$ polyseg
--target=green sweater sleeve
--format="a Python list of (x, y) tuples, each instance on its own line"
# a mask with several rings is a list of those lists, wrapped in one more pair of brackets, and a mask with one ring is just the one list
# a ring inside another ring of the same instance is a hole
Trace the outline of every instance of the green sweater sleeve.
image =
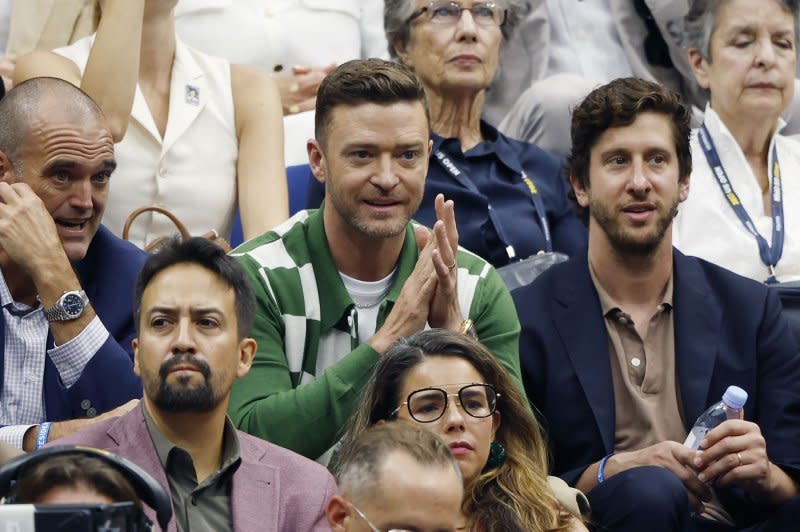
[(514, 303), (506, 286), (494, 268), (490, 268), (486, 276), (482, 279), (470, 309), (470, 317), (474, 322), (479, 340), (493, 353), (506, 369), (524, 396), (525, 392), (521, 377), (519, 350), (520, 326)]
[(284, 350), (284, 324), (277, 306), (264, 285), (251, 277), (257, 301), (256, 316), (253, 333), (258, 345), (253, 365), (246, 377), (234, 383), (230, 396), (229, 415), (239, 429), (313, 459), (318, 458), (338, 441), (341, 429), (349, 418), (379, 356), (368, 344), (362, 344), (323, 372), (312, 382), (295, 387)]

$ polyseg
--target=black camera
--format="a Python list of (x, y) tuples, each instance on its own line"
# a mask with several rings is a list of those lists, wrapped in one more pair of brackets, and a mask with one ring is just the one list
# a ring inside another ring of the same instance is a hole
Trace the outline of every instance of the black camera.
[(152, 523), (137, 505), (131, 502), (109, 504), (46, 504), (42, 505), (22, 504), (8, 504), (0, 505), (0, 529), (18, 532), (35, 532), (39, 531), (56, 532), (148, 532), (152, 530)]
[(168, 492), (149, 474), (131, 461), (103, 450), (77, 445), (48, 447), (32, 453), (17, 456), (0, 469), (0, 497), (4, 497), (4, 504), (0, 505), (0, 530), (19, 532), (58, 532), (62, 531), (77, 532), (143, 532), (152, 530), (152, 523), (139, 506), (132, 502), (121, 502), (109, 504), (15, 504), (13, 494), (15, 482), (34, 466), (56, 456), (75, 454), (98, 458), (120, 472), (131, 485), (140, 499), (154, 510), (160, 528), (165, 531), (172, 515), (171, 502)]

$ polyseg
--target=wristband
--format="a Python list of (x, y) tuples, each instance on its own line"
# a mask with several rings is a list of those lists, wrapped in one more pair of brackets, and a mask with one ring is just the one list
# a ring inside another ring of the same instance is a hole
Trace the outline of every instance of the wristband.
[(608, 454), (602, 458), (598, 466), (597, 473), (597, 483), (602, 484), (606, 479), (604, 471), (606, 463), (609, 458), (616, 453), (613, 451)]
[(38, 450), (39, 449), (48, 443), (49, 433), (52, 423), (50, 422), (44, 422), (39, 425), (37, 437), (35, 445), (35, 449)]

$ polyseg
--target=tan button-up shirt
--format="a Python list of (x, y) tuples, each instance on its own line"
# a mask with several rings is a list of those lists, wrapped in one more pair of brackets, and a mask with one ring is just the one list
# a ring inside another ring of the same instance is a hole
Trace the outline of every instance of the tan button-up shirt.
[[(650, 320), (645, 338), (641, 338), (630, 315), (621, 308), (600, 285), (590, 264), (590, 274), (599, 298), (608, 336), (608, 344), (615, 402), (615, 451), (629, 451), (636, 450), (667, 440), (683, 442), (687, 436), (676, 375), (673, 304), (673, 277), (669, 280), (661, 303)], [(713, 493), (713, 500), (705, 505), (704, 517), (732, 524), (732, 520)]]
[(676, 377), (673, 307), (673, 279), (669, 280), (661, 303), (651, 318), (644, 339), (640, 336), (630, 315), (615, 302), (598, 282), (590, 265), (590, 273), (599, 298), (608, 335), (608, 345), (615, 402), (615, 451), (637, 450), (665, 440), (682, 442), (687, 435)]

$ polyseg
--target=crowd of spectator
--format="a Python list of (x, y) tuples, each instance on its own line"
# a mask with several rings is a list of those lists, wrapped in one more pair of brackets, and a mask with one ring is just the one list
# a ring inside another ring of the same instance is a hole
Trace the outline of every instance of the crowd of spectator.
[[(31, 512), (81, 510), (167, 530), (504, 531), (781, 531), (796, 526), (800, 510), (800, 351), (778, 296), (800, 283), (800, 181), (798, 62), (800, 1), (777, 0), (0, 0), (0, 464), (0, 524), (22, 526), (4, 505), (36, 503)], [(697, 451), (683, 443), (697, 418), (733, 384), (750, 394), (743, 413), (700, 435)], [(131, 213), (146, 205), (168, 210), (194, 235), (244, 236), (232, 251), (205, 237), (176, 238), (172, 220), (149, 211), (124, 232)], [(307, 172), (306, 209), (290, 213), (288, 166)], [(509, 274), (524, 271), (526, 280), (510, 285)]]

